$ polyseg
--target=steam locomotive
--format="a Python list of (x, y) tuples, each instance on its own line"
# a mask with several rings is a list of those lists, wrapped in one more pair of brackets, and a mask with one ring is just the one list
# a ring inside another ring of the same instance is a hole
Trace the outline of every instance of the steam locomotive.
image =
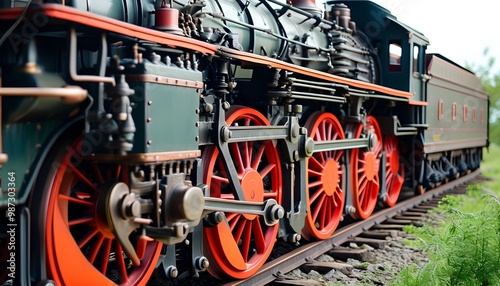
[(425, 53), (429, 42), (423, 34), (398, 21), (387, 9), (368, 1), (327, 1), (322, 10), (311, 0), (161, 0), (85, 0), (21, 1), (0, 0), (1, 135), (0, 140), (1, 187), (0, 208), (4, 214), (0, 230), (0, 282), (22, 285), (78, 285), (83, 281), (89, 285), (144, 285), (152, 276), (178, 280), (206, 270), (219, 279), (251, 277), (268, 259), (277, 239), (292, 243), (329, 238), (346, 215), (358, 220), (368, 218), (377, 206), (390, 207), (396, 203), (403, 188), (420, 193), (479, 168), (483, 147), (488, 145), (488, 98), (477, 76), (441, 55)]

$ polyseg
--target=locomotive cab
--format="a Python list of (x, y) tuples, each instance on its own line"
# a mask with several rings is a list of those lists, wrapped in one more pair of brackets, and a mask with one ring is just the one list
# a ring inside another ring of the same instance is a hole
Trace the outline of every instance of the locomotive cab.
[[(372, 45), (376, 50), (379, 61), (380, 72), (379, 80), (381, 85), (391, 87), (397, 89), (411, 92), (413, 95), (411, 99), (418, 101), (425, 101), (425, 85), (424, 83), (427, 78), (425, 75), (425, 54), (426, 48), (429, 43), (428, 39), (421, 33), (400, 22), (386, 9), (370, 1), (341, 1), (351, 9), (352, 20), (357, 23), (358, 30), (364, 33), (369, 39)], [(340, 1), (330, 1), (326, 4), (332, 5)]]

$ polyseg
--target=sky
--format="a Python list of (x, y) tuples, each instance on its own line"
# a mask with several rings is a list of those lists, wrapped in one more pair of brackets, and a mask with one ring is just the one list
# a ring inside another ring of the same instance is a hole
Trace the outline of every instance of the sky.
[[(461, 65), (468, 63), (477, 66), (486, 66), (490, 57), (496, 58), (496, 63), (494, 67), (494, 72), (500, 72), (500, 36), (497, 31), (499, 14), (494, 1), (488, 0), (462, 1), (448, 0), (372, 0), (378, 4), (388, 9), (397, 19), (425, 35), (429, 40), (428, 52), (439, 53)], [(489, 48), (488, 56), (484, 56), (484, 48)]]

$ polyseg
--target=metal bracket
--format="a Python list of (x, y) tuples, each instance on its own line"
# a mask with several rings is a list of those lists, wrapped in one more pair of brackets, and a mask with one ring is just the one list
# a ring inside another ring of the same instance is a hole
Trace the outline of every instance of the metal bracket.
[(387, 160), (387, 156), (385, 151), (382, 151), (380, 161), (379, 177), (380, 179), (379, 200), (385, 203), (388, 197), (388, 195), (386, 183), (386, 168), (385, 168)]
[(223, 134), (231, 134), (225, 131), (228, 129), (225, 119), (225, 111), (223, 100), (220, 98), (216, 98), (216, 115), (215, 130), (217, 130), (216, 134), (215, 142), (221, 153), (223, 161), (224, 166), (226, 169), (230, 180), (230, 184), (234, 189), (236, 196), (237, 200), (245, 201), (245, 196), (241, 186), (241, 184), (237, 176), (237, 171), (231, 157), (228, 144), (229, 142), (225, 140), (226, 136)]

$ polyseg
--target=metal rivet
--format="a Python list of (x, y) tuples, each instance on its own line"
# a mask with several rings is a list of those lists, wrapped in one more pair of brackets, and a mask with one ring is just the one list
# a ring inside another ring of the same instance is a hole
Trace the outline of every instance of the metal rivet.
[(148, 124), (149, 123), (153, 120), (152, 119), (148, 117), (147, 120)]

